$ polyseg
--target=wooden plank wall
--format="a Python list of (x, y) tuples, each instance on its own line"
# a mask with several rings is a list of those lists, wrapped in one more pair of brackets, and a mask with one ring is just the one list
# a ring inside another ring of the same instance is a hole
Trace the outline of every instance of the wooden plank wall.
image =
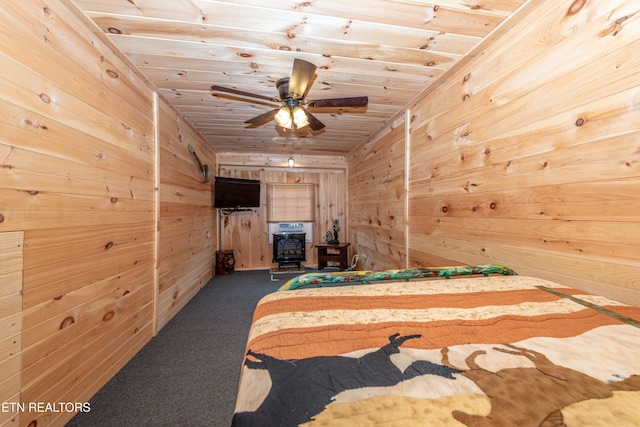
[(16, 405), (20, 404), (21, 365), (22, 299), (23, 267), (23, 249), (24, 233), (19, 231), (0, 233), (0, 372), (0, 403), (7, 405), (0, 413), (0, 426), (18, 426), (20, 419), (20, 413)]
[[(24, 276), (21, 393), (22, 402), (84, 402), (152, 337), (154, 248), (154, 139), (152, 94), (118, 57), (60, 2), (50, 1), (45, 8), (39, 1), (3, 2), (0, 7), (1, 87), (0, 197), (2, 201), (0, 231), (24, 230)], [(74, 414), (66, 412), (27, 412), (21, 414), (20, 424), (61, 425)]]
[(313, 241), (306, 244), (306, 260), (303, 264), (310, 267), (317, 267), (317, 257), (314, 245), (323, 241), (326, 231), (332, 230), (333, 220), (339, 219), (342, 229), (339, 234), (341, 240), (346, 238), (348, 230), (346, 209), (347, 191), (346, 163), (343, 157), (293, 155), (296, 165), (293, 169), (286, 166), (289, 156), (278, 156), (262, 154), (242, 154), (218, 153), (219, 176), (260, 180), (262, 184), (261, 199), (261, 207), (251, 212), (239, 212), (221, 217), (220, 249), (234, 249), (235, 264), (236, 270), (249, 269), (265, 269), (277, 266), (272, 260), (273, 248), (268, 241), (269, 235), (266, 220), (266, 192), (264, 186), (266, 182), (312, 183), (317, 185), (316, 200), (317, 204), (316, 221), (313, 227)]
[[(159, 262), (159, 275), (157, 329), (161, 328), (212, 278), (217, 240), (215, 211), (212, 206), (213, 175), (216, 168), (215, 152), (180, 118), (163, 102), (160, 108), (160, 160), (161, 164), (160, 177)], [(204, 182), (195, 158), (188, 150), (189, 144), (193, 148), (200, 161), (209, 167), (211, 177), (209, 182)]]
[(358, 253), (358, 269), (405, 268), (406, 264), (405, 232), (406, 224), (405, 155), (406, 149), (405, 126), (404, 120), (400, 119), (370, 142), (356, 149), (349, 164), (349, 238), (353, 246), (352, 251)]
[[(633, 1), (605, 0), (587, 2), (550, 0), (537, 3), (528, 16), (517, 18), (503, 37), (476, 53), (475, 58), (451, 75), (411, 110), (409, 184), (408, 263), (413, 266), (453, 263), (504, 263), (520, 273), (546, 278), (640, 305), (640, 161), (640, 60), (640, 5)], [(370, 152), (363, 152), (350, 159), (350, 170)]]
[[(153, 108), (151, 92), (128, 69), (124, 63), (61, 3), (53, 1), (44, 6), (36, 1), (3, 3), (1, 8), (0, 103), (2, 111), (0, 187), (3, 220), (0, 231), (24, 230), (24, 275), (21, 395), (22, 402), (86, 401), (149, 339), (152, 333), (154, 172)], [(46, 412), (22, 412), (20, 424), (60, 425), (74, 414)]]
[[(102, 33), (67, 0), (50, 0), (46, 5), (37, 0), (2, 2), (0, 6), (0, 167), (0, 233), (24, 233), (20, 392), (21, 402), (86, 402), (154, 335), (154, 327), (165, 324), (210, 275), (212, 243), (218, 239), (214, 228), (202, 231), (211, 225), (210, 188), (196, 187), (196, 179), (178, 174), (179, 162), (187, 164), (186, 143), (193, 145), (206, 160), (213, 163), (214, 157), (184, 124), (163, 107), (164, 123), (157, 123), (155, 94), (148, 84), (114, 51)], [(170, 275), (173, 252), (163, 249), (164, 258), (158, 260), (158, 217), (162, 217), (162, 243), (199, 252), (183, 267), (193, 274), (187, 279)], [(65, 411), (22, 411), (19, 425), (64, 425), (74, 414)], [(159, 275), (168, 293), (179, 293), (174, 306), (161, 312), (161, 318), (155, 320), (157, 297)], [(163, 157), (168, 169), (163, 173), (162, 203), (157, 189), (158, 169), (156, 140), (159, 128), (164, 136)], [(12, 357), (6, 352), (0, 356), (0, 378), (12, 378)], [(192, 224), (192, 233), (172, 226), (177, 217)], [(184, 193), (183, 204), (169, 195), (173, 190)], [(186, 234), (191, 240), (181, 247)], [(194, 173), (191, 163), (186, 173)]]

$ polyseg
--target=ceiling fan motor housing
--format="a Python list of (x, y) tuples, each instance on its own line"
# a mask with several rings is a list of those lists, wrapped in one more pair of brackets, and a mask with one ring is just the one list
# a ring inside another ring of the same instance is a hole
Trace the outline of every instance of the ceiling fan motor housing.
[(289, 94), (289, 77), (279, 79), (276, 83), (276, 87), (278, 91), (281, 100), (285, 101), (286, 99), (290, 97)]

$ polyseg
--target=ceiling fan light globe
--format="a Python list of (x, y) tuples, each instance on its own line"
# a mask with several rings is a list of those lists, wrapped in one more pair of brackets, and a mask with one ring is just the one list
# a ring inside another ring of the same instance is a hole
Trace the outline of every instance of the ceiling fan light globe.
[(282, 127), (287, 129), (291, 129), (292, 127), (292, 118), (291, 111), (290, 109), (286, 107), (282, 107), (275, 116), (275, 119), (278, 124)]
[(292, 116), (293, 114), (293, 121), (295, 124), (297, 128), (301, 128), (305, 126), (309, 125), (309, 123), (308, 118), (303, 108), (299, 106), (297, 106), (293, 111)]

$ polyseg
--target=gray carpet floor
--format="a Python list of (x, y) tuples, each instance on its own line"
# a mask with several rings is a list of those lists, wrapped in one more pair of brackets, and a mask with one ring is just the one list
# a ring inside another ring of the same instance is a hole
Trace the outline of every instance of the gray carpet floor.
[(275, 290), (293, 275), (276, 275), (277, 281), (272, 281), (268, 270), (256, 271), (237, 271), (228, 275), (217, 275), (137, 354), (90, 400), (91, 410), (87, 413), (78, 413), (66, 427), (161, 426), (230, 426), (235, 404), (238, 381), (253, 310), (261, 297)]

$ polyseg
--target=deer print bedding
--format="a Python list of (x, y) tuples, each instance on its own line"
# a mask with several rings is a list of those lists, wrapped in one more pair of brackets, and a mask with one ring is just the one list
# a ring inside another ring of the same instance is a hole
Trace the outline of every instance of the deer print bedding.
[(423, 280), (305, 289), (268, 294), (256, 307), (242, 370), (233, 425), (238, 426), (529, 426), (640, 425), (640, 309), (548, 281), (522, 276), (494, 276), (446, 280)]

